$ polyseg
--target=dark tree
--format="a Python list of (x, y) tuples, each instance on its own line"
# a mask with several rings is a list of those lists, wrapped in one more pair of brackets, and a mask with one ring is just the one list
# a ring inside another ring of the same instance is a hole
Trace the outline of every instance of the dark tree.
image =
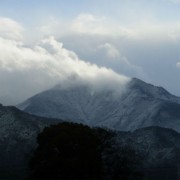
[(101, 146), (102, 168), (103, 178), (106, 180), (140, 180), (144, 179), (144, 176), (142, 172), (140, 172), (138, 167), (140, 166), (144, 157), (141, 153), (136, 151), (131, 143), (125, 143), (119, 142), (119, 138), (124, 138), (119, 136), (118, 137), (118, 139), (116, 132), (108, 129), (96, 128), (96, 133), (101, 140)]
[(44, 129), (44, 131), (37, 137), (38, 146), (30, 163), (32, 171), (30, 179), (57, 180), (102, 180), (120, 180), (139, 179), (134, 170), (134, 165), (139, 164), (139, 157), (133, 149), (132, 147), (122, 145), (116, 142), (116, 133), (109, 130), (105, 130), (101, 128), (97, 128), (93, 129), (83, 125), (70, 123), (62, 123)]
[(93, 132), (89, 127), (83, 125), (67, 123), (60, 123), (62, 124), (52, 126), (48, 128), (45, 128), (43, 132), (38, 136), (37, 140), (39, 145), (32, 160), (30, 164), (32, 170), (32, 174), (31, 179), (89, 179), (93, 180), (94, 179), (101, 179), (101, 162), (100, 141), (98, 137)]

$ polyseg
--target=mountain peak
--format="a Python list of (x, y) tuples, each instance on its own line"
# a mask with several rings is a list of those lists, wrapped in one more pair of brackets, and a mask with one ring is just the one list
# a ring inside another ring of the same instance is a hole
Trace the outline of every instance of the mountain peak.
[(134, 91), (137, 91), (139, 94), (146, 95), (149, 97), (150, 97), (166, 100), (172, 97), (176, 97), (172, 95), (166, 90), (162, 87), (155, 86), (151, 84), (145, 82), (141, 80), (136, 78), (132, 78), (132, 79), (129, 84), (129, 88)]
[(103, 91), (99, 91), (92, 94), (90, 89), (86, 87), (82, 86), (78, 87), (74, 89), (62, 89), (57, 87), (41, 93), (31, 98), (20, 105), (19, 108), (29, 113), (41, 116), (55, 118), (59, 118), (64, 120), (87, 124), (93, 126), (101, 126), (110, 128), (118, 130), (124, 130), (131, 131), (139, 128), (151, 126), (159, 126), (172, 128), (180, 131), (180, 128), (176, 127), (176, 124), (179, 123), (180, 114), (174, 112), (175, 110), (179, 112), (180, 110), (180, 98), (172, 95), (163, 88), (154, 86), (136, 78), (132, 78), (132, 80), (128, 83), (126, 88), (124, 92), (119, 96), (114, 96), (113, 92)]

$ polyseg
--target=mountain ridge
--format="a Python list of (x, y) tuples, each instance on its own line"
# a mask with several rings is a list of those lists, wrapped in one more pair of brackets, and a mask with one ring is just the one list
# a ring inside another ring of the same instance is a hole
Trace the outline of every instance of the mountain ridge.
[(133, 130), (149, 126), (157, 126), (168, 127), (180, 132), (180, 98), (172, 95), (162, 87), (158, 87), (144, 82), (134, 77), (126, 86), (125, 90), (122, 94), (118, 96), (111, 91), (106, 90), (99, 92), (93, 92), (93, 95), (89, 88), (85, 86), (76, 87), (69, 89), (53, 88), (38, 94), (30, 98), (26, 101), (17, 107), (29, 113), (44, 117), (57, 118), (78, 123), (82, 123), (86, 124), (90, 126), (101, 126), (117, 130), (133, 131)]
[[(14, 107), (9, 107), (0, 105), (0, 137), (1, 135), (0, 144), (0, 167), (1, 169), (0, 178), (3, 179), (22, 179), (28, 174), (28, 162), (34, 149), (38, 146), (36, 140), (37, 136), (42, 130), (45, 127), (62, 122), (61, 120), (44, 118), (35, 116), (21, 111)], [(157, 174), (159, 170), (159, 167), (163, 167), (165, 163), (167, 167), (173, 167), (177, 165), (180, 161), (180, 134), (172, 129), (159, 127), (147, 127), (130, 132), (110, 131), (114, 133), (114, 141), (110, 139), (111, 143), (116, 143), (112, 146), (117, 149), (123, 146), (129, 146), (136, 150), (138, 153), (143, 155), (143, 163), (141, 168), (154, 168), (155, 172), (154, 174)], [(169, 177), (177, 170), (173, 168), (173, 170)], [(163, 180), (165, 176), (163, 172)], [(107, 139), (102, 140), (106, 141)]]
[(31, 156), (31, 154), (37, 145), (36, 139), (38, 134), (42, 131), (44, 127), (50, 126), (52, 124), (56, 124), (57, 122), (61, 122), (60, 120), (44, 118), (35, 116), (36, 115), (31, 115), (20, 110), (15, 107), (11, 106), (6, 106), (0, 105), (0, 138), (1, 136), (0, 143), (0, 179), (24, 179), (23, 176), (27, 174), (28, 164), (29, 159)]

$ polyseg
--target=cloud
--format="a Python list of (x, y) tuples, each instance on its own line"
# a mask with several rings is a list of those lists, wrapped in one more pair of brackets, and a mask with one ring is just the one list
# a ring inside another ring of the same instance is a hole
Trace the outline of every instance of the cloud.
[(119, 58), (120, 56), (119, 50), (113, 45), (109, 43), (104, 43), (106, 44), (102, 44), (98, 46), (98, 49), (101, 50), (105, 50), (105, 52), (108, 58), (113, 59)]
[(96, 53), (98, 54), (99, 58), (103, 58), (103, 63), (109, 67), (110, 67), (118, 72), (122, 72), (122, 73), (127, 75), (131, 77), (140, 77), (138, 76), (144, 77), (146, 76), (141, 67), (139, 67), (131, 63), (125, 55), (121, 52), (120, 51), (120, 47), (119, 49), (112, 44), (113, 43), (107, 43), (108, 42), (98, 45)]
[(82, 13), (70, 20), (68, 20), (58, 19), (52, 16), (48, 17), (48, 21), (47, 19), (40, 27), (39, 25), (37, 29), (39, 29), (40, 33), (42, 33), (46, 35), (54, 35), (60, 37), (72, 34), (75, 35), (75, 34), (88, 35), (97, 35), (104, 36), (108, 35), (115, 36), (119, 35), (120, 36), (128, 36), (132, 34), (134, 32), (129, 29), (123, 26), (119, 25), (116, 25), (120, 23), (114, 22), (113, 21), (113, 20), (108, 18), (104, 16), (98, 16), (88, 13)]
[(51, 16), (48, 21), (46, 21), (44, 25), (40, 26), (39, 29), (40, 33), (47, 35), (55, 35), (55, 37), (60, 37), (72, 35), (93, 35), (97, 36), (98, 35), (102, 37), (104, 36), (108, 38), (110, 37), (115, 38), (124, 38), (132, 40), (142, 40), (155, 41), (157, 42), (168, 39), (173, 40), (180, 37), (180, 25), (179, 21), (175, 19), (172, 21), (163, 21), (163, 22), (156, 17), (152, 17), (151, 15), (147, 15), (143, 16), (140, 13), (140, 18), (139, 16), (134, 19), (132, 17), (132, 21), (125, 23), (117, 19), (113, 19), (109, 17), (103, 16), (97, 16), (93, 14), (83, 13), (70, 20), (57, 19)]
[(57, 18), (59, 19), (54, 18), (56, 17), (50, 16), (48, 17), (47, 17), (45, 21), (43, 22), (45, 23), (38, 24), (36, 28), (37, 30), (38, 35), (39, 37), (48, 36), (54, 35), (56, 37), (60, 37), (70, 33), (71, 31), (70, 26), (70, 22)]
[[(132, 77), (137, 77), (155, 84), (173, 88), (174, 92), (179, 92), (177, 84), (173, 80), (177, 75), (179, 70), (173, 66), (177, 63), (173, 59), (179, 58), (179, 25), (169, 25), (146, 22), (137, 23), (137, 25), (125, 26), (118, 22), (114, 22), (105, 17), (100, 17), (90, 14), (81, 14), (72, 20), (64, 21), (50, 17), (51, 21), (46, 20), (47, 24), (46, 23), (42, 26), (38, 26), (37, 31), (33, 31), (28, 35), (36, 34), (37, 36), (31, 43), (25, 42), (23, 34), (25, 28), (19, 23), (7, 18), (1, 18), (4, 22), (4, 30), (0, 30), (0, 82), (1, 86), (0, 93), (0, 102), (7, 104), (16, 104), (37, 93), (54, 86), (58, 83), (63, 83), (63, 88), (80, 84), (90, 84), (94, 91), (110, 87), (110, 89), (121, 89), (129, 79), (125, 76)], [(171, 70), (171, 74), (166, 72)], [(122, 73), (127, 76), (119, 75)], [(176, 64), (179, 68), (179, 63)]]
[[(82, 13), (75, 16), (62, 19), (50, 17), (50, 19), (44, 18), (44, 23), (38, 26), (39, 28), (39, 34), (46, 35), (53, 35), (60, 41), (62, 41), (65, 47), (72, 50), (77, 53), (80, 58), (93, 63), (110, 68), (117, 72), (124, 74), (131, 77), (137, 77), (151, 83), (158, 85), (163, 86), (176, 95), (180, 95), (180, 86), (177, 86), (180, 82), (178, 78), (180, 74), (179, 68), (175, 67), (176, 61), (180, 55), (179, 51), (180, 35), (180, 25), (178, 15), (178, 4), (179, 0), (165, 0), (147, 1), (141, 0), (137, 2), (131, 1), (116, 2), (117, 8), (112, 4), (105, 3), (98, 14), (86, 13)], [(108, 57), (109, 52), (111, 48), (107, 47), (106, 43), (113, 46), (119, 52), (120, 56), (116, 55), (112, 58)], [(88, 12), (95, 12), (92, 7), (92, 11), (88, 9)], [(179, 67), (179, 63), (176, 65)]]
[[(126, 16), (117, 16), (112, 19), (111, 17), (99, 16), (92, 14), (80, 14), (72, 19), (64, 21), (55, 19), (52, 26), (46, 22), (49, 30), (45, 35), (54, 34), (56, 38), (63, 42), (65, 47), (72, 50), (78, 54), (80, 58), (93, 63), (110, 68), (119, 73), (122, 73), (130, 77), (136, 77), (155, 84), (163, 86), (175, 94), (179, 94), (180, 90), (176, 83), (173, 85), (174, 81), (172, 79), (178, 75), (178, 69), (174, 67), (176, 60), (179, 56), (180, 26), (179, 22), (176, 17), (171, 21), (164, 19), (160, 19), (161, 12), (150, 8), (150, 12), (140, 13), (136, 17), (135, 13), (137, 9), (135, 8), (131, 13), (131, 9), (125, 12)], [(167, 70), (171, 72), (166, 79)], [(141, 6), (137, 8), (141, 9)], [(124, 17), (124, 21), (121, 19)]]
[(99, 35), (108, 34), (109, 32), (107, 27), (106, 29), (106, 18), (104, 17), (98, 17), (91, 14), (80, 14), (72, 21), (71, 28), (74, 32), (78, 33), (91, 34), (101, 34)]
[(163, 1), (171, 2), (176, 4), (180, 3), (180, 0), (165, 0)]
[(0, 37), (8, 38), (16, 40), (22, 40), (22, 36), (23, 28), (19, 23), (9, 18), (0, 17)]
[(0, 101), (5, 104), (15, 104), (19, 103), (34, 94), (52, 87), (58, 83), (60, 83), (62, 88), (66, 88), (80, 84), (89, 85), (92, 89), (92, 91), (97, 91), (105, 89), (121, 91), (126, 83), (131, 79), (127, 77), (116, 73), (112, 70), (104, 67), (100, 67), (94, 64), (81, 60), (77, 55), (77, 54), (63, 47), (63, 43), (59, 42), (52, 36), (43, 39), (39, 42), (33, 45), (29, 46), (22, 41), (18, 40), (12, 36), (0, 36), (0, 82), (1, 86), (0, 93)]
[(180, 68), (180, 62), (177, 62), (176, 65), (176, 67)]

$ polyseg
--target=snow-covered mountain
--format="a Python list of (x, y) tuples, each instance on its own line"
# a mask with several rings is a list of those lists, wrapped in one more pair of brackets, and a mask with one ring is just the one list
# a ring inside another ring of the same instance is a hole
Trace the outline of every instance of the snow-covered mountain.
[[(62, 120), (43, 118), (28, 114), (19, 110), (14, 107), (7, 107), (0, 105), (0, 171), (0, 179), (23, 179), (28, 173), (28, 162), (34, 149), (36, 148), (37, 144), (36, 145), (37, 134), (41, 132), (44, 127), (54, 124)], [(129, 132), (115, 132), (113, 139), (105, 139), (108, 140), (115, 144), (112, 146), (118, 149), (122, 147), (122, 145), (127, 145), (132, 147), (136, 150), (138, 154), (142, 155), (143, 161), (143, 165), (139, 168), (145, 168), (145, 173), (148, 173), (152, 167), (155, 172), (155, 176), (161, 167), (163, 172), (163, 180), (164, 178), (164, 165), (169, 168), (168, 176), (169, 178), (169, 173), (172, 180), (173, 179), (171, 175), (176, 171), (176, 167), (180, 162), (180, 134), (173, 130), (157, 127), (150, 127)], [(112, 158), (112, 154), (110, 158)]]
[(179, 170), (180, 158), (180, 134), (177, 132), (171, 129), (164, 128), (158, 127), (149, 127), (145, 128), (136, 130), (133, 132), (117, 132), (116, 141), (120, 148), (124, 145), (127, 147), (132, 147), (141, 158), (142, 159), (142, 163), (139, 168), (148, 178), (146, 178), (152, 180), (156, 179), (161, 180), (168, 179), (175, 180), (179, 179), (179, 175), (178, 174)]
[(146, 83), (138, 79), (134, 78), (127, 84), (125, 91), (120, 95), (112, 91), (108, 90), (93, 92), (88, 87), (84, 86), (72, 87), (68, 89), (64, 89), (59, 86), (57, 86), (51, 89), (38, 94), (32, 97), (23, 103), (18, 106), (18, 108), (29, 113), (45, 117), (58, 118), (71, 121), (84, 123), (91, 126), (102, 126), (118, 130), (127, 130), (127, 131), (150, 126), (158, 126), (171, 128), (180, 132), (180, 98), (175, 96), (171, 94), (161, 87), (157, 87)]
[(37, 117), (33, 115), (28, 114), (19, 110), (14, 107), (7, 107), (0, 105), (0, 179), (21, 179), (26, 172), (28, 166), (27, 165), (32, 152), (36, 146), (36, 140), (38, 133), (40, 133), (44, 127), (48, 126), (57, 122), (56, 120), (52, 119), (43, 118)]

